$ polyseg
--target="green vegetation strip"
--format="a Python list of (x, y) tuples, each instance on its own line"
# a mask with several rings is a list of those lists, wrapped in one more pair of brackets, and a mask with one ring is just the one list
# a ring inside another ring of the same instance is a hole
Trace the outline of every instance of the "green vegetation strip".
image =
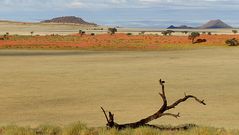
[(5, 126), (1, 128), (0, 129), (0, 135), (237, 135), (239, 134), (239, 130), (228, 130), (220, 128), (204, 127), (197, 127), (182, 131), (164, 131), (157, 129), (147, 127), (143, 127), (135, 129), (127, 129), (119, 131), (115, 129), (109, 129), (101, 127), (97, 128), (90, 128), (86, 126), (87, 125), (80, 122), (75, 122), (77, 123), (70, 124), (66, 126), (62, 127), (49, 125), (40, 125), (40, 126), (36, 128), (24, 127), (20, 127), (15, 125)]

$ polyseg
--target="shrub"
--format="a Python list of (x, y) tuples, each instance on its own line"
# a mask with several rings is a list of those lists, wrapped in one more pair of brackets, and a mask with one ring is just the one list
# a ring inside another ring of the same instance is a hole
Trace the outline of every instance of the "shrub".
[(212, 33), (210, 32), (208, 32), (208, 35), (212, 35)]
[(79, 33), (81, 36), (85, 34), (85, 31), (81, 30), (79, 30)]
[(198, 39), (193, 43), (200, 43), (207, 42), (207, 40), (205, 39)]
[(165, 31), (167, 32), (169, 36), (176, 31), (170, 30)]
[(234, 38), (230, 39), (229, 39), (225, 41), (226, 44), (230, 46), (238, 46), (239, 44), (238, 40)]
[(200, 35), (200, 33), (198, 32), (192, 32), (188, 37), (188, 39), (192, 40), (193, 45), (195, 42), (194, 41), (196, 38), (197, 37), (201, 36)]
[(145, 31), (142, 31), (138, 34), (140, 35), (144, 35), (145, 33)]
[(233, 30), (231, 31), (235, 34), (239, 32), (237, 30)]
[(162, 35), (167, 36), (167, 32), (166, 31), (162, 31), (161, 33)]
[(131, 33), (127, 33), (128, 34), (125, 34), (129, 36), (133, 34)]
[(6, 34), (4, 34), (3, 37), (4, 40), (8, 40), (9, 38), (10, 37)]
[(95, 36), (95, 33), (91, 33), (91, 36)]
[(182, 31), (183, 34), (187, 34), (189, 32), (187, 31)]
[(169, 36), (176, 31), (171, 30), (165, 30), (167, 31), (162, 31), (161, 34), (165, 36), (169, 35)]
[(32, 35), (33, 37), (34, 31), (29, 32), (31, 33), (31, 37)]
[(108, 28), (108, 33), (112, 35), (116, 33), (117, 31), (117, 29), (115, 28)]

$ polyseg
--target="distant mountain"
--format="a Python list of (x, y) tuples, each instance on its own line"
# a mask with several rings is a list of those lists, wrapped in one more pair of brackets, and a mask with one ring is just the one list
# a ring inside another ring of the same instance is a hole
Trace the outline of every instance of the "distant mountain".
[(231, 26), (218, 19), (219, 20), (211, 20), (205, 24), (199, 27), (199, 29), (211, 29), (226, 28), (233, 28)]
[(54, 18), (50, 20), (45, 20), (40, 22), (43, 23), (65, 23), (63, 24), (68, 23), (72, 24), (76, 24), (89, 25), (94, 26), (98, 25), (94, 23), (90, 23), (85, 21), (81, 18), (73, 16), (63, 16), (65, 17), (60, 17)]
[(227, 28), (232, 28), (231, 26), (218, 19), (216, 20), (211, 20), (205, 24), (199, 27), (190, 27), (185, 25), (177, 26), (172, 25), (167, 28), (168, 29), (212, 29)]
[(193, 27), (190, 27), (185, 25), (177, 26), (172, 25), (167, 28), (168, 29), (193, 29)]

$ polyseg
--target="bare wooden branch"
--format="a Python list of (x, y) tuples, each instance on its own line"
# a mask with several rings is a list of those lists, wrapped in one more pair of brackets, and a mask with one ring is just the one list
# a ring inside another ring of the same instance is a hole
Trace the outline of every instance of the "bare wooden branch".
[[(169, 110), (176, 107), (178, 105), (183, 102), (184, 102), (189, 99), (194, 99), (201, 104), (206, 105), (206, 103), (202, 100), (198, 99), (196, 96), (190, 95), (186, 95), (186, 92), (184, 98), (179, 99), (170, 105), (168, 107), (167, 98), (165, 92), (165, 87), (164, 85), (165, 83), (166, 82), (160, 79), (159, 82), (161, 86), (162, 92), (158, 94), (162, 97), (163, 103), (160, 109), (155, 113), (154, 114), (147, 117), (136, 122), (124, 124), (118, 124), (114, 122), (114, 115), (110, 112), (109, 111), (109, 116), (107, 116), (105, 110), (101, 107), (102, 110), (106, 118), (107, 122), (107, 126), (111, 128), (113, 128), (113, 127), (118, 129), (131, 128), (137, 128), (141, 126), (150, 126), (155, 127), (152, 125), (146, 124), (148, 123), (163, 116), (171, 116), (177, 118), (181, 117), (180, 116), (179, 112), (178, 114), (166, 113)], [(182, 128), (178, 128), (176, 129), (180, 129)]]
[(161, 81), (163, 80), (161, 78), (159, 81), (160, 86), (161, 84), (162, 93), (159, 93), (162, 98), (163, 102), (163, 104), (158, 112), (160, 112), (166, 108), (167, 106), (167, 100), (164, 88), (165, 86), (164, 85), (165, 81)]
[(160, 79), (159, 82), (162, 87), (162, 93), (165, 97), (166, 96), (165, 93), (164, 86), (165, 88), (164, 83), (166, 82), (161, 80), (163, 79)]
[(201, 100), (196, 97), (192, 95), (185, 95), (185, 97), (178, 100), (171, 105), (167, 107), (167, 110), (174, 108), (179, 104), (186, 101), (187, 100), (191, 98), (195, 99), (195, 100), (201, 104), (205, 105), (207, 104), (203, 101), (205, 100)]
[(104, 114), (107, 121), (108, 124), (109, 122), (109, 120), (105, 111), (103, 107), (101, 107), (102, 110)]

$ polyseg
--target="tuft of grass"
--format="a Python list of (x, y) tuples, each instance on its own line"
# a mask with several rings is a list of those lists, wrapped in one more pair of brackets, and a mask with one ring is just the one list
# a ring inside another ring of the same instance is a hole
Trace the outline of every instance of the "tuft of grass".
[(11, 125), (7, 126), (0, 128), (2, 129), (1, 131), (1, 135), (36, 135), (36, 132), (32, 129), (29, 127), (21, 127), (14, 125)]
[(89, 129), (86, 125), (86, 124), (80, 122), (76, 122), (76, 123), (71, 124), (63, 128), (63, 132), (62, 135), (94, 135), (91, 129)]
[(43, 135), (61, 135), (62, 133), (62, 128), (58, 126), (48, 125), (49, 124), (45, 125), (41, 125), (35, 130), (36, 134)]

